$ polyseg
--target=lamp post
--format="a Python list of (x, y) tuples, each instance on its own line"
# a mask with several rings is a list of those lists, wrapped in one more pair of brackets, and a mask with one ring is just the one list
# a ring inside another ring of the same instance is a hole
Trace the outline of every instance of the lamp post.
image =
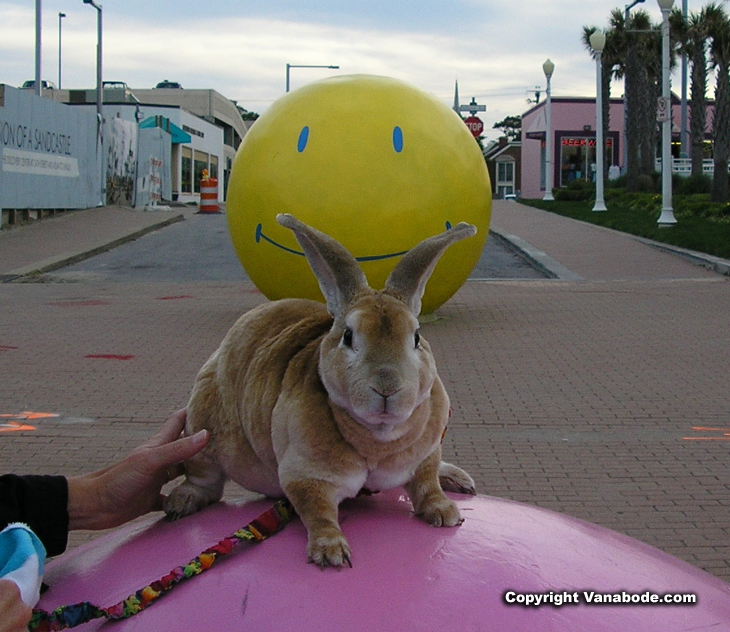
[(594, 206), (592, 210), (598, 212), (607, 210), (604, 199), (604, 162), (605, 150), (603, 120), (603, 101), (602, 78), (602, 56), (606, 41), (606, 37), (604, 33), (597, 30), (590, 37), (590, 44), (596, 54), (596, 71), (597, 81), (596, 104), (596, 198)]
[(672, 166), (671, 143), (672, 110), (670, 88), (670, 35), (669, 16), (674, 0), (657, 0), (662, 14), (662, 99), (663, 103), (662, 138), (662, 210), (657, 223), (661, 226), (670, 226), (677, 223), (672, 206)]
[(553, 182), (552, 149), (552, 132), (551, 109), (551, 80), (555, 67), (554, 63), (549, 58), (543, 63), (543, 71), (547, 80), (546, 91), (546, 127), (545, 158), (545, 193), (543, 199), (545, 201), (553, 201), (554, 199), (552, 192)]
[(42, 96), (41, 64), (41, 43), (42, 21), (42, 0), (36, 0), (35, 5), (35, 83), (34, 87), (36, 96)]
[(286, 63), (286, 92), (288, 93), (290, 90), (290, 68), (316, 68), (335, 69), (339, 69), (339, 65), (300, 65), (290, 64)]
[[(687, 117), (688, 111), (687, 91), (688, 83), (688, 58), (686, 54), (682, 54), (681, 67), (681, 110), (680, 139), (681, 145), (680, 158), (687, 158), (689, 154), (688, 149)], [(686, 23), (688, 12), (688, 0), (682, 0), (682, 15)]]
[(102, 7), (94, 2), (94, 0), (83, 0), (83, 4), (89, 4), (97, 10), (97, 66), (96, 70), (97, 78), (97, 85), (96, 89), (97, 93), (97, 114), (100, 120), (102, 120), (102, 107), (103, 103), (102, 80)]
[(66, 13), (59, 12), (58, 17), (59, 18), (58, 25), (58, 88), (61, 89), (62, 85), (61, 81), (62, 75), (62, 19), (66, 17)]
[(96, 90), (97, 94), (97, 142), (100, 150), (101, 176), (101, 196), (100, 207), (106, 204), (106, 186), (105, 167), (103, 155), (103, 95), (102, 72), (102, 7), (94, 2), (94, 0), (83, 0), (83, 4), (89, 4), (97, 10), (97, 82)]

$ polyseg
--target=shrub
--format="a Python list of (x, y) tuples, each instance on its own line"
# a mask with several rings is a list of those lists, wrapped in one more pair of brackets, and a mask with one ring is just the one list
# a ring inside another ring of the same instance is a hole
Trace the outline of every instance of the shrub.
[(595, 183), (581, 179), (572, 181), (564, 188), (554, 189), (554, 196), (556, 201), (587, 201), (595, 199)]
[(637, 181), (636, 189), (638, 193), (648, 193), (656, 191), (655, 184), (655, 179), (649, 175), (643, 174), (638, 176)]
[(711, 192), (712, 184), (711, 178), (703, 174), (699, 174), (685, 178), (676, 178), (674, 181), (674, 192), (681, 195), (709, 194)]

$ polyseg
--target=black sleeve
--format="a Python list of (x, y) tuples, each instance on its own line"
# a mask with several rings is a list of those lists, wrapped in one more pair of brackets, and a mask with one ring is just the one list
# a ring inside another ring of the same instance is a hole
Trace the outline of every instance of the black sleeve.
[(64, 476), (42, 476), (38, 475), (22, 476), (9, 474), (0, 477), (0, 530), (12, 522), (22, 522), (27, 524), (36, 534), (43, 543), (49, 556), (59, 555), (67, 548), (69, 518), (67, 509), (68, 499), (68, 483)]

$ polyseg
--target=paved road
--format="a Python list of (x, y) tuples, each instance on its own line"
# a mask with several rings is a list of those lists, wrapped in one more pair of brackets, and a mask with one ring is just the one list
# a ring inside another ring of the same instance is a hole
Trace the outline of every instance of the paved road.
[[(225, 214), (203, 215), (190, 215), (186, 221), (176, 223), (89, 259), (46, 275), (47, 280), (74, 282), (94, 281), (135, 282), (200, 281), (235, 281), (247, 278), (236, 256), (228, 235)], [(488, 240), (481, 258), (471, 275), (471, 279), (518, 279), (545, 278), (544, 273), (538, 270), (505, 241), (492, 233)]]
[[(503, 234), (515, 236), (572, 273), (558, 278), (468, 283), (438, 311), (441, 318), (423, 326), (455, 409), (443, 447), (447, 459), (466, 468), (475, 478), (479, 492), (525, 502), (582, 518), (636, 537), (730, 581), (730, 486), (728, 377), (730, 370), (730, 280), (628, 236), (516, 204), (495, 202), (491, 226)], [(149, 282), (151, 267), (136, 282), (0, 283), (0, 402), (6, 428), (0, 434), (1, 471), (78, 474), (103, 467), (155, 432), (162, 417), (185, 403), (197, 371), (241, 313), (265, 300), (247, 280)], [(40, 269), (43, 262), (97, 246), (104, 231), (118, 224), (135, 232), (151, 214), (110, 208), (72, 214), (0, 235), (0, 274)], [(187, 261), (204, 240), (199, 233), (191, 243), (172, 253)], [(72, 543), (92, 535), (75, 532)], [(194, 228), (195, 217), (181, 223)]]

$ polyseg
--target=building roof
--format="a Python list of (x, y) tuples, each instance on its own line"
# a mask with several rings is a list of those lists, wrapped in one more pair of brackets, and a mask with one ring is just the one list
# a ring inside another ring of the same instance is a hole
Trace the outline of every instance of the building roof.
[(511, 141), (504, 137), (501, 138), (487, 146), (483, 152), (485, 159), (490, 160), (494, 160), (501, 155), (511, 150), (520, 149), (521, 147), (521, 141)]

